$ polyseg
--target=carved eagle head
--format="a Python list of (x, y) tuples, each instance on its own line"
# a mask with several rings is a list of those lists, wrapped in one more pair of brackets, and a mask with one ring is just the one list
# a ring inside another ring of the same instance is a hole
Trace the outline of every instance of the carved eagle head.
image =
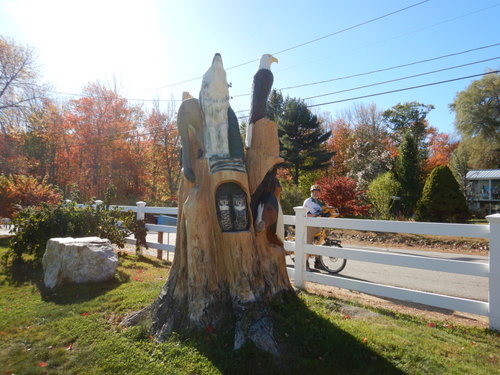
[(263, 54), (261, 58), (259, 67), (259, 71), (261, 69), (265, 69), (270, 70), (271, 64), (274, 62), (278, 63), (278, 59), (273, 56), (270, 54)]

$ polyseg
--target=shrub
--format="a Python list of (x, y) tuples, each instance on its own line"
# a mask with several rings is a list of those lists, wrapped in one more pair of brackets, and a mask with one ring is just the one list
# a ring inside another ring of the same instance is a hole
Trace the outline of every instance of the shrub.
[(446, 166), (439, 166), (433, 169), (426, 181), (421, 198), (418, 202), (415, 215), (415, 219), (419, 221), (448, 222), (465, 222), (469, 215), (465, 198), (459, 186), (450, 169)]
[(303, 195), (298, 186), (291, 184), (283, 184), (281, 193), (280, 198), (283, 214), (288, 215), (295, 215), (295, 210), (294, 212), (293, 207), (298, 206), (302, 206), (304, 201), (307, 197)]
[[(28, 207), (17, 213), (13, 220), (14, 230), (14, 237), (10, 240), (11, 256), (20, 259), (23, 254), (32, 254), (37, 261), (41, 260), (48, 240), (57, 237), (75, 237), (96, 236), (108, 239), (122, 249), (125, 244), (125, 238), (132, 233), (139, 232), (140, 226), (135, 220), (135, 214), (131, 212), (122, 212), (117, 209), (107, 209), (103, 204), (95, 207), (90, 205), (80, 209), (73, 203), (63, 205), (62, 203), (55, 206), (50, 206), (44, 203), (40, 208)], [(122, 221), (124, 229), (117, 226), (117, 221)]]
[(393, 197), (396, 196), (400, 188), (400, 184), (394, 177), (393, 172), (386, 172), (373, 180), (369, 185), (367, 194), (370, 201), (380, 218), (387, 220), (391, 218), (391, 210), (394, 202)]
[(5, 217), (12, 217), (18, 207), (39, 206), (44, 202), (50, 204), (55, 204), (61, 200), (61, 193), (44, 179), (40, 181), (35, 177), (22, 175), (10, 175), (8, 176), (0, 175), (0, 216)]
[(333, 179), (325, 177), (320, 179), (315, 183), (321, 186), (321, 190), (320, 199), (327, 204), (335, 207), (338, 209), (341, 216), (358, 216), (367, 215), (370, 205), (364, 204), (362, 197), (363, 192), (357, 189), (357, 182), (351, 178), (342, 176), (338, 176)]

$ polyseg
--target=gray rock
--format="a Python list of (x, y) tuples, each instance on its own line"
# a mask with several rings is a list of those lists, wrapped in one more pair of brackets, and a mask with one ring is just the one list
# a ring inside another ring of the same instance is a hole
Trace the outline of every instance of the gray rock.
[(96, 237), (73, 238), (68, 237), (66, 238), (53, 238), (49, 240), (42, 261), (44, 273), (44, 283), (47, 288), (52, 289), (66, 281), (78, 283), (97, 282), (108, 280), (114, 277), (116, 269), (118, 265), (118, 258), (112, 249), (111, 244), (109, 240)]

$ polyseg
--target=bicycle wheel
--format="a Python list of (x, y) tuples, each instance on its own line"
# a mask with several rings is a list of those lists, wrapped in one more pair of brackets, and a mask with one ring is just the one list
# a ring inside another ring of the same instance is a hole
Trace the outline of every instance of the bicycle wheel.
[[(323, 268), (328, 272), (333, 274), (338, 273), (344, 269), (346, 265), (347, 259), (341, 258), (324, 256), (320, 256), (320, 262)], [(332, 245), (338, 247), (342, 247), (340, 244), (336, 243), (332, 243)]]

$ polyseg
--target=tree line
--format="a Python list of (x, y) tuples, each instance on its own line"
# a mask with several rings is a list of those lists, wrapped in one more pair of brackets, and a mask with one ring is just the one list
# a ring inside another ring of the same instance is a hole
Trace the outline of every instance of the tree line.
[[(70, 199), (81, 201), (105, 197), (110, 203), (129, 204), (142, 199), (153, 205), (175, 205), (180, 173), (180, 143), (174, 105), (161, 109), (158, 102), (147, 108), (131, 103), (116, 91), (98, 82), (87, 84), (79, 98), (65, 101), (52, 99), (47, 86), (41, 84), (32, 50), (0, 36), (0, 202), (17, 202), (27, 205), (29, 192), (38, 191), (39, 196)], [(381, 110), (374, 104), (356, 104), (334, 117), (327, 114), (313, 114), (301, 98), (283, 97), (282, 93), (273, 90), (268, 105), (269, 117), (278, 123), (281, 152), (286, 161), (278, 173), (283, 185), (282, 201), (286, 212), (303, 201), (311, 184), (318, 182), (323, 184), (330, 203), (340, 206), (345, 215), (376, 215), (383, 218), (414, 216), (427, 176), (438, 166), (449, 166), (464, 193), (466, 172), (471, 169), (499, 168), (500, 76), (495, 73), (485, 75), (456, 96), (450, 106), (456, 115), (456, 129), (461, 139), (454, 140), (428, 123), (427, 116), (434, 106), (417, 102), (399, 103), (386, 110)], [(242, 135), (246, 124), (242, 122)]]

